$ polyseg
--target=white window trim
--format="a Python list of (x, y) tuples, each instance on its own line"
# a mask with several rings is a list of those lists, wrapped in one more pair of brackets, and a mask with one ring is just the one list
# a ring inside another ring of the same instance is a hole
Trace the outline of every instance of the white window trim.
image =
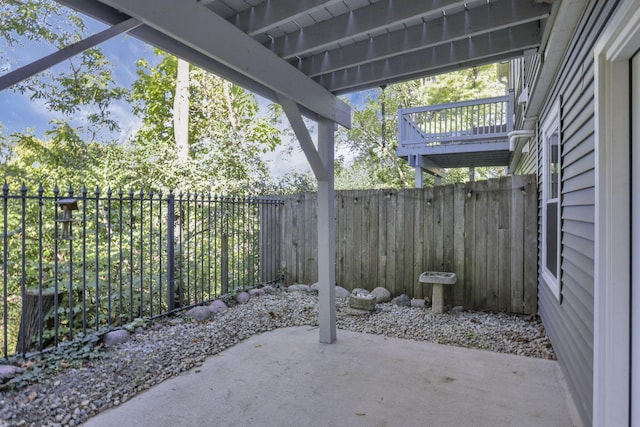
[(628, 144), (622, 143), (614, 144), (613, 141), (630, 141), (630, 115), (628, 101), (630, 92), (629, 77), (629, 61), (640, 47), (640, 0), (625, 0), (620, 6), (599, 40), (594, 53), (595, 69), (595, 133), (596, 175), (594, 323), (593, 426), (635, 425), (638, 421), (636, 412), (633, 419), (629, 418), (630, 402), (629, 372), (630, 368), (630, 265), (630, 202), (629, 155)]
[[(561, 287), (560, 283), (561, 273), (561, 243), (560, 239), (561, 229), (561, 195), (559, 189), (557, 199), (549, 199), (549, 182), (547, 182), (550, 175), (548, 157), (550, 156), (547, 136), (556, 131), (558, 132), (558, 163), (559, 173), (558, 180), (561, 181), (561, 148), (562, 140), (561, 136), (560, 101), (558, 100), (554, 105), (545, 119), (541, 127), (542, 159), (542, 221), (541, 276), (543, 281), (552, 292), (555, 297), (560, 301), (561, 295)], [(547, 207), (547, 203), (554, 200), (557, 202), (557, 230), (558, 230), (556, 243), (557, 251), (557, 278), (547, 267)]]

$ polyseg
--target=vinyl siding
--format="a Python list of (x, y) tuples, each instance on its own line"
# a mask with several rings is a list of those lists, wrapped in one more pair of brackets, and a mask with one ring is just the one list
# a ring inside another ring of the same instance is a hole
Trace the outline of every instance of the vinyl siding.
[(521, 156), (515, 169), (515, 174), (532, 174), (536, 173), (536, 158), (537, 146), (536, 141), (537, 140), (533, 139), (529, 142), (530, 146), (530, 152)]
[[(541, 116), (543, 120), (557, 100), (561, 98), (561, 181), (561, 301), (557, 299), (540, 277), (539, 290), (539, 311), (558, 358), (584, 425), (591, 425), (592, 417), (593, 370), (594, 283), (595, 154), (594, 149), (594, 75), (593, 50), (598, 38), (618, 5), (618, 1), (600, 1), (589, 2), (544, 105)], [(530, 155), (520, 160), (520, 171), (525, 172), (535, 170), (535, 153), (538, 157), (538, 165), (542, 164), (542, 151), (539, 142)], [(539, 225), (542, 220), (540, 198)], [(541, 183), (542, 178), (540, 167), (537, 172)]]

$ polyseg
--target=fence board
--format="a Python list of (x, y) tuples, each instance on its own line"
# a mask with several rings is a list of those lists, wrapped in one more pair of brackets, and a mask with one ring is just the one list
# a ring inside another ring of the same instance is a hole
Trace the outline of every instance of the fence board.
[(397, 214), (397, 209), (398, 191), (389, 191), (387, 207), (387, 213), (387, 257), (386, 286), (392, 295), (398, 295), (399, 290), (396, 283), (396, 250), (397, 241), (396, 236)]
[(434, 188), (434, 207), (433, 230), (433, 235), (432, 244), (434, 259), (434, 271), (444, 271), (444, 265), (443, 256), (444, 248), (443, 231), (444, 199), (444, 187), (440, 186)]
[(476, 203), (476, 199), (473, 194), (472, 184), (466, 185), (465, 194), (466, 199), (465, 210), (465, 267), (464, 274), (465, 278), (464, 301), (463, 306), (470, 307), (475, 300), (475, 291), (476, 279), (474, 276), (475, 262), (475, 258), (477, 254), (475, 249)]
[(460, 305), (464, 306), (464, 299), (466, 283), (465, 278), (465, 216), (464, 212), (465, 208), (466, 193), (465, 189), (462, 185), (458, 184), (454, 188), (454, 197), (453, 201), (454, 205), (453, 243), (454, 247), (453, 260), (453, 265), (451, 271), (456, 272), (457, 276), (457, 281), (453, 288), (453, 300), (452, 305), (456, 306)]
[(519, 183), (516, 179), (512, 180), (511, 203), (511, 228), (510, 232), (511, 236), (511, 281), (511, 310), (514, 312), (523, 312), (524, 308), (523, 280), (524, 256), (524, 202)]
[(413, 270), (409, 263), (413, 256), (414, 239), (413, 232), (413, 216), (415, 199), (412, 200), (412, 192), (402, 191), (399, 201), (398, 212), (400, 220), (397, 225), (397, 233), (401, 233), (402, 238), (398, 240), (400, 244), (396, 253), (397, 258), (396, 267), (398, 272), (397, 277), (398, 282), (402, 285), (402, 293), (411, 295), (413, 292)]
[[(383, 287), (387, 286), (386, 280), (387, 266), (387, 228), (388, 222), (386, 212), (387, 212), (386, 205), (386, 195), (384, 191), (375, 193), (379, 201), (378, 206), (379, 219), (378, 238), (378, 284)], [(373, 230), (374, 233), (377, 230)]]
[(344, 195), (338, 194), (336, 197), (336, 206), (335, 210), (336, 214), (336, 283), (341, 286), (346, 283), (347, 262), (346, 257), (346, 236), (345, 229), (347, 221), (344, 204)]
[[(432, 271), (435, 269), (434, 262), (433, 236), (434, 224), (434, 217), (435, 189), (438, 187), (430, 187), (426, 189), (425, 198), (426, 196), (427, 205), (425, 210), (424, 223), (424, 229), (423, 234), (425, 242), (424, 247), (425, 252), (423, 261), (424, 263), (424, 271)], [(425, 283), (422, 287), (423, 295), (427, 296), (430, 300), (432, 292), (432, 286)]]
[(500, 184), (499, 180), (491, 180), (487, 182), (487, 191), (486, 196), (488, 205), (487, 208), (487, 223), (486, 227), (487, 237), (487, 252), (486, 260), (487, 272), (486, 281), (487, 297), (486, 306), (490, 311), (498, 311), (498, 296), (499, 290), (498, 286), (499, 250), (499, 201), (501, 197)]
[(509, 180), (502, 180), (500, 184), (501, 197), (500, 202), (499, 229), (499, 246), (498, 250), (499, 254), (498, 293), (498, 311), (507, 312), (511, 312), (511, 294), (510, 290), (511, 272), (510, 264), (511, 260), (510, 214), (511, 215), (510, 205), (511, 185)]
[(415, 298), (423, 298), (423, 290), (421, 284), (418, 279), (422, 271), (425, 271), (424, 258), (424, 246), (425, 242), (423, 230), (424, 228), (424, 218), (423, 211), (425, 208), (425, 192), (417, 192), (413, 201), (414, 207), (414, 221), (413, 234), (414, 238), (413, 257), (413, 266), (411, 280), (411, 284), (413, 285), (412, 294)]
[(362, 234), (363, 210), (363, 204), (360, 198), (361, 191), (354, 191), (351, 202), (352, 210), (352, 220), (351, 227), (353, 231), (353, 236), (350, 241), (351, 249), (351, 254), (353, 258), (353, 262), (351, 264), (352, 270), (352, 280), (349, 286), (363, 288), (365, 285), (362, 280), (362, 257), (363, 238)]
[(523, 177), (523, 186), (525, 194), (524, 217), (525, 222), (524, 227), (524, 243), (523, 259), (524, 269), (523, 273), (524, 313), (530, 314), (537, 313), (538, 302), (537, 297), (537, 241), (538, 237), (537, 208), (538, 199), (536, 181), (536, 175), (527, 177)]
[(306, 218), (311, 218), (311, 220), (305, 223), (303, 236), (301, 237), (301, 241), (303, 241), (305, 249), (303, 263), (303, 283), (313, 283), (317, 281), (317, 261), (316, 257), (317, 251), (313, 249), (317, 247), (317, 212), (315, 198), (315, 194), (306, 192), (304, 200), (304, 210)]
[(379, 233), (375, 231), (380, 227), (379, 218), (378, 214), (380, 194), (375, 194), (369, 197), (368, 215), (370, 218), (366, 232), (369, 238), (368, 251), (368, 259), (363, 258), (363, 262), (367, 262), (366, 266), (366, 270), (368, 273), (368, 281), (367, 286), (373, 288), (380, 286), (378, 278), (378, 259)]
[[(359, 287), (370, 289), (384, 285), (394, 296), (405, 293), (413, 297), (431, 297), (431, 286), (419, 284), (417, 278), (422, 271), (454, 271), (458, 277), (457, 283), (445, 291), (445, 305), (461, 305), (468, 309), (529, 313), (535, 312), (537, 301), (537, 191), (534, 176), (514, 176), (493, 180), (420, 189), (392, 190), (340, 191), (336, 192), (336, 282), (348, 289)], [(313, 268), (313, 278), (317, 274), (316, 239), (309, 236), (315, 232), (315, 197), (291, 196), (284, 204), (280, 227), (283, 231), (281, 243), (287, 285), (311, 277), (301, 269)], [(302, 267), (299, 259), (303, 256), (306, 261)], [(311, 205), (301, 208), (302, 203)]]
[(487, 219), (488, 211), (488, 202), (487, 185), (486, 181), (481, 181), (476, 183), (475, 190), (472, 195), (476, 200), (475, 246), (474, 250), (476, 254), (474, 270), (475, 303), (483, 307), (487, 307), (487, 231), (488, 223)]
[[(455, 243), (453, 237), (454, 213), (454, 186), (446, 186), (442, 187), (443, 193), (443, 215), (442, 219), (443, 227), (443, 256), (442, 271), (452, 272), (453, 270), (454, 247)], [(454, 286), (446, 286), (444, 292), (445, 301), (453, 302), (454, 290)]]

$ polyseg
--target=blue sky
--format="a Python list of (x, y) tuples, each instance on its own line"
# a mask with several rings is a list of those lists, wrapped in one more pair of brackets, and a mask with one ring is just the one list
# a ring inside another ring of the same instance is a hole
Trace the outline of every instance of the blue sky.
[[(4, 131), (6, 135), (16, 132), (32, 132), (41, 139), (49, 127), (49, 121), (55, 117), (41, 100), (32, 101), (26, 96), (11, 90), (0, 91), (0, 122), (5, 127)], [(152, 47), (124, 33), (99, 45), (111, 63), (113, 76), (119, 86), (129, 88), (136, 77), (136, 61), (141, 58), (145, 58), (153, 64), (156, 57)], [(55, 48), (43, 43), (26, 42), (24, 46), (9, 48), (2, 39), (0, 45), (1, 57), (10, 58), (9, 62), (0, 65), (2, 69), (14, 70), (53, 52)], [(271, 153), (264, 157), (269, 161), (273, 174), (278, 175), (291, 171), (304, 172), (310, 170), (302, 152), (298, 149), (288, 156), (281, 152)], [(121, 127), (120, 141), (125, 141), (130, 133), (135, 131), (139, 125), (139, 120), (132, 114), (128, 105), (123, 102), (114, 106), (112, 113)], [(84, 17), (88, 35), (104, 30), (106, 26), (90, 18)], [(361, 105), (366, 101), (366, 92), (351, 94), (350, 102)], [(66, 61), (54, 67), (52, 71), (69, 68)], [(258, 96), (259, 106), (264, 107), (270, 102)], [(350, 153), (336, 153), (346, 155)]]
[[(54, 117), (41, 100), (32, 101), (26, 96), (11, 90), (0, 91), (0, 121), (5, 127), (5, 131), (8, 135), (13, 132), (25, 132), (32, 128), (35, 136), (42, 137), (44, 131), (49, 127), (48, 123)], [(141, 58), (147, 58), (152, 61), (155, 56), (151, 47), (125, 34), (102, 43), (100, 47), (112, 64), (112, 72), (117, 84), (128, 88), (135, 79), (135, 62)], [(14, 47), (8, 47), (5, 42), (1, 39), (0, 48), (4, 56), (11, 60), (1, 68), (9, 67), (7, 71), (15, 70), (53, 52), (54, 48), (45, 43), (25, 42), (24, 46)], [(137, 126), (137, 122), (125, 104), (115, 106), (114, 113), (121, 125), (123, 133), (129, 132)], [(107, 28), (103, 24), (86, 17), (85, 21), (89, 35)], [(55, 72), (69, 67), (66, 61), (52, 68)]]

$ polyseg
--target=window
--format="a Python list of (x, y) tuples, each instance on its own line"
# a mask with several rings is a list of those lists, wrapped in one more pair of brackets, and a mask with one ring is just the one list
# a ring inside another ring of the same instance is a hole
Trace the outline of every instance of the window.
[(542, 126), (542, 142), (543, 148), (542, 159), (543, 163), (542, 178), (542, 279), (560, 301), (560, 198), (561, 170), (560, 165), (561, 153), (560, 108), (557, 104), (549, 114)]

